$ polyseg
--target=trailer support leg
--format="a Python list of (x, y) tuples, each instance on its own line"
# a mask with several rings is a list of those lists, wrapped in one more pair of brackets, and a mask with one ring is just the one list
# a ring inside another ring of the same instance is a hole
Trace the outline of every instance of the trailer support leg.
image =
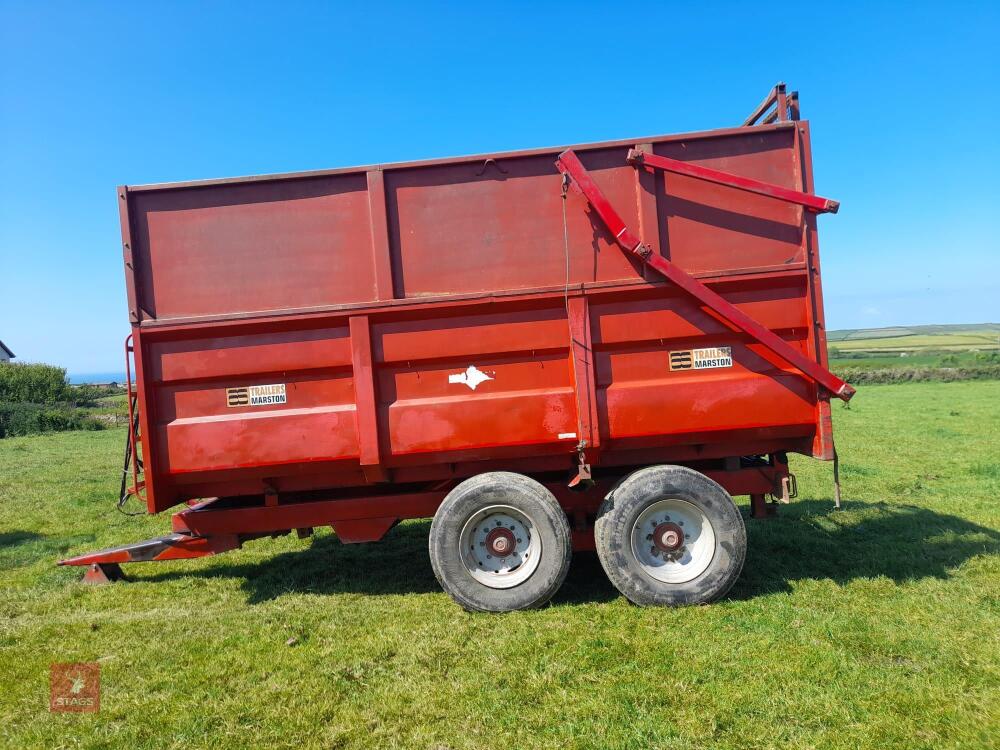
[(834, 483), (834, 494), (835, 510), (842, 510), (841, 501), (841, 488), (839, 470), (839, 457), (835, 447), (834, 449), (833, 471)]
[(126, 580), (124, 573), (119, 565), (115, 563), (94, 563), (89, 566), (81, 581), (90, 585), (101, 585)]
[(126, 579), (119, 564), (124, 563), (187, 559), (217, 554), (240, 547), (244, 539), (252, 537), (229, 534), (203, 536), (175, 533), (118, 547), (85, 554), (59, 561), (59, 565), (88, 567), (82, 581), (89, 584), (102, 584)]
[(749, 496), (751, 500), (750, 511), (750, 516), (754, 519), (766, 519), (775, 517), (777, 514), (777, 508), (776, 504), (768, 503), (764, 494), (753, 494)]

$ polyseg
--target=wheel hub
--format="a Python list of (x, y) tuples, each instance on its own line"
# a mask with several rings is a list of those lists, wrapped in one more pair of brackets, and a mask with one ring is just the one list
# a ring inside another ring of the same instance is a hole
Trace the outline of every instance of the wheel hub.
[(665, 522), (657, 525), (652, 533), (654, 546), (660, 551), (666, 553), (676, 552), (684, 544), (684, 532), (677, 524), (670, 522)]
[(680, 498), (665, 497), (649, 502), (632, 524), (631, 537), (631, 550), (635, 560), (642, 572), (654, 580), (666, 584), (681, 584), (695, 579), (707, 569), (715, 555), (716, 537), (710, 521), (705, 512), (694, 503)]
[(459, 547), (468, 572), (479, 582), (491, 588), (502, 589), (516, 586), (528, 579), (538, 566), (541, 556), (541, 540), (535, 529), (531, 518), (525, 513), (511, 506), (496, 505), (485, 507), (472, 514), (466, 522), (459, 538)]
[(504, 558), (511, 554), (514, 550), (516, 545), (516, 539), (514, 533), (506, 528), (498, 527), (491, 530), (487, 535), (485, 541), (486, 549), (493, 555), (499, 558)]

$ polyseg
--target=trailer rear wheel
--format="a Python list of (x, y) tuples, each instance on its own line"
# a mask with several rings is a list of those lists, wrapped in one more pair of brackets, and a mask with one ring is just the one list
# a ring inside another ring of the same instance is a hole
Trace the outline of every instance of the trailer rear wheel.
[(635, 604), (676, 606), (707, 603), (724, 595), (740, 575), (746, 554), (746, 532), (742, 517), (728, 493), (714, 481), (694, 470), (678, 466), (656, 466), (638, 471), (620, 484), (602, 504), (595, 527), (597, 551), (605, 572), (619, 591)]
[(567, 574), (571, 556), (571, 536), (566, 516), (551, 493), (539, 483), (523, 475), (505, 472), (490, 472), (464, 481), (449, 493), (435, 514), (430, 531), (429, 548), (433, 570), (443, 589), (464, 608), (471, 611), (503, 612), (541, 606), (557, 591)]

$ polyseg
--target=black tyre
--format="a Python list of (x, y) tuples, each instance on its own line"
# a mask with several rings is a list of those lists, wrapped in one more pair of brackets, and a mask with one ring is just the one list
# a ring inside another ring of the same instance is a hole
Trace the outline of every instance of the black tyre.
[(728, 493), (718, 484), (699, 472), (681, 466), (654, 466), (635, 472), (618, 486), (602, 504), (595, 527), (596, 546), (601, 563), (610, 580), (623, 595), (637, 605), (678, 606), (711, 602), (724, 595), (738, 578), (746, 556), (746, 531), (742, 517)]
[(471, 611), (503, 612), (538, 607), (548, 601), (565, 580), (571, 557), (571, 536), (566, 516), (551, 493), (542, 485), (526, 476), (505, 472), (491, 472), (468, 479), (452, 490), (437, 511), (432, 522), (429, 541), (430, 558), (435, 575), (443, 588), (462, 607)]

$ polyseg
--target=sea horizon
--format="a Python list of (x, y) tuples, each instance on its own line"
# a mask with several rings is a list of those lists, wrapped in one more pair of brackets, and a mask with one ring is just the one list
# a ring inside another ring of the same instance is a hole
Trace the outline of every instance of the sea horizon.
[(126, 380), (126, 376), (124, 371), (107, 371), (105, 372), (79, 373), (68, 373), (67, 377), (70, 384), (76, 385), (93, 384), (102, 384), (113, 383), (124, 384)]

